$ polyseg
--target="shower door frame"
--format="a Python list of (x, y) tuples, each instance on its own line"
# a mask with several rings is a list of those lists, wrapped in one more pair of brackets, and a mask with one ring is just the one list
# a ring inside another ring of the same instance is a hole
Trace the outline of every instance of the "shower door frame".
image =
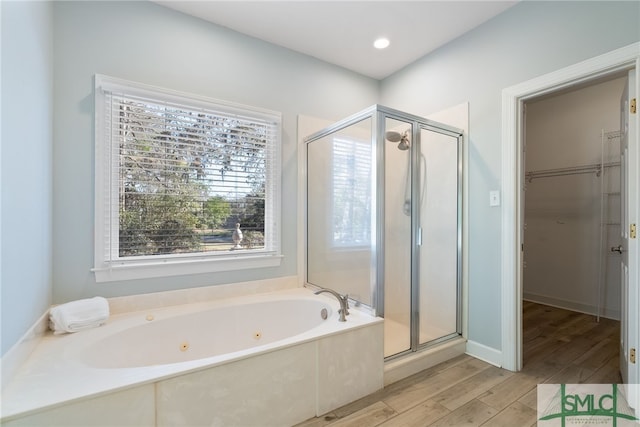
[[(385, 289), (385, 238), (384, 234), (385, 214), (385, 131), (385, 119), (392, 119), (411, 124), (412, 133), (411, 156), (411, 182), (419, 182), (419, 156), (421, 133), (422, 129), (457, 138), (457, 189), (456, 200), (457, 204), (456, 251), (456, 331), (449, 334), (421, 344), (419, 339), (420, 271), (415, 266), (419, 259), (420, 203), (411, 203), (411, 242), (410, 339), (410, 348), (385, 358), (385, 360), (394, 359), (463, 335), (463, 263), (464, 163), (463, 130), (448, 125), (377, 104), (375, 104), (304, 138), (305, 152), (305, 162), (308, 162), (307, 144), (367, 119), (371, 118), (372, 152), (372, 164), (371, 261), (371, 306), (355, 303), (370, 310), (373, 315), (384, 317)], [(306, 286), (315, 287), (319, 286), (307, 281), (308, 246), (307, 193), (305, 190), (304, 213), (304, 276), (303, 281)], [(412, 185), (411, 194), (412, 200), (420, 200), (420, 186)]]
[[(430, 131), (456, 138), (457, 164), (457, 188), (456, 201), (457, 205), (456, 250), (456, 332), (420, 344), (420, 250), (421, 228), (420, 219), (421, 203), (411, 203), (411, 228), (410, 331), (410, 348), (386, 357), (385, 360), (392, 360), (461, 336), (463, 331), (463, 211), (463, 178), (463, 131), (454, 127), (418, 116), (379, 105), (377, 105), (377, 117), (373, 122), (377, 124), (376, 135), (377, 183), (376, 187), (377, 195), (376, 215), (382, 226), (376, 228), (378, 245), (377, 257), (377, 305), (375, 309), (376, 314), (384, 317), (385, 289), (385, 242), (384, 238), (385, 210), (385, 149), (385, 123), (387, 118), (411, 124), (413, 142), (410, 147), (411, 165), (411, 183), (420, 182), (419, 154), (421, 151), (421, 130)], [(412, 185), (411, 194), (412, 200), (421, 200), (421, 185)]]

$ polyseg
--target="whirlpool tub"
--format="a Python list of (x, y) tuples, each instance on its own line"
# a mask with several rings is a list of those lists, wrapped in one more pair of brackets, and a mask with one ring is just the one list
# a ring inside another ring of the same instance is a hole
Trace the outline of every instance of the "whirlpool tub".
[(197, 425), (287, 426), (320, 415), (383, 387), (382, 320), (353, 309), (345, 322), (338, 322), (338, 303), (333, 297), (317, 296), (303, 287), (263, 294), (133, 312), (112, 316), (105, 326), (68, 335), (46, 335), (2, 393), (2, 425), (156, 425), (160, 426)]

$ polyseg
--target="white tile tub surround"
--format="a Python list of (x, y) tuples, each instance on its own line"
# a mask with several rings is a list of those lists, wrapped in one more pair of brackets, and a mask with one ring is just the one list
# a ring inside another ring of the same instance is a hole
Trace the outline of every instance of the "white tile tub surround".
[(342, 334), (322, 339), (317, 342), (318, 384), (318, 405), (316, 415), (322, 415), (345, 404), (383, 388), (384, 359), (383, 354), (383, 323), (379, 323), (367, 328), (356, 329), (348, 334)]
[(383, 388), (383, 361), (382, 322), (376, 322), (367, 327), (353, 329), (346, 333), (334, 335), (255, 358), (246, 359), (230, 365), (218, 367), (160, 382), (157, 386), (158, 404), (158, 426), (282, 426), (291, 425), (325, 413)]
[(147, 384), (141, 386), (97, 397), (86, 399), (45, 411), (39, 412), (2, 423), (3, 427), (33, 426), (95, 427), (99, 426), (120, 427), (128, 426), (137, 427), (155, 426), (154, 384)]
[(142, 310), (187, 304), (259, 294), (281, 290), (299, 288), (297, 275), (279, 278), (202, 287), (192, 288), (161, 292), (109, 298), (110, 313), (114, 315)]
[(12, 346), (2, 358), (0, 364), (0, 369), (1, 387), (3, 390), (5, 386), (10, 383), (16, 373), (22, 364), (36, 348), (42, 338), (48, 333), (49, 323), (48, 312), (42, 315), (14, 346)]
[(315, 383), (316, 369), (316, 344), (311, 342), (230, 364), (166, 380), (157, 384), (158, 411), (157, 416), (157, 425), (169, 427), (180, 426), (282, 426), (291, 425), (315, 416), (316, 387)]
[[(153, 425), (179, 425), (180, 416), (198, 416), (189, 405), (203, 395), (198, 389), (188, 385), (188, 378), (194, 378), (211, 393), (203, 408), (217, 408), (214, 414), (208, 413), (201, 415), (224, 425), (235, 425), (238, 414), (258, 415), (262, 420), (271, 416), (282, 417), (273, 425), (294, 423), (330, 410), (382, 387), (382, 320), (354, 309), (346, 322), (337, 322), (337, 301), (324, 296), (315, 296), (307, 289), (298, 288), (242, 298), (223, 300), (153, 310), (154, 319), (162, 320), (164, 316), (178, 316), (215, 305), (226, 306), (232, 303), (244, 304), (262, 298), (320, 298), (332, 307), (330, 318), (310, 330), (274, 343), (232, 353), (175, 363), (132, 368), (120, 367), (111, 369), (92, 367), (82, 360), (90, 346), (108, 337), (144, 323), (149, 310), (113, 316), (109, 323), (103, 327), (64, 336), (46, 335), (3, 392), (2, 399), (2, 423), (17, 423), (28, 417), (69, 417), (70, 424), (78, 413), (71, 408), (92, 400), (115, 399), (122, 393), (148, 384), (156, 416)], [(120, 412), (117, 418), (110, 419), (108, 415), (90, 425), (126, 424)], [(335, 376), (320, 369), (330, 370), (352, 363), (353, 372), (345, 368), (345, 375)], [(355, 383), (359, 384), (363, 394), (343, 393), (336, 396), (336, 390), (352, 390)], [(137, 412), (132, 412), (131, 425), (142, 425)], [(330, 378), (334, 382), (323, 389), (320, 379)], [(183, 410), (174, 405), (181, 399), (187, 407)], [(193, 425), (194, 421), (188, 417), (183, 425)], [(270, 409), (260, 415), (263, 405)], [(203, 378), (210, 378), (212, 383), (202, 382)], [(297, 398), (303, 401), (292, 407)], [(182, 398), (175, 397), (178, 388)]]

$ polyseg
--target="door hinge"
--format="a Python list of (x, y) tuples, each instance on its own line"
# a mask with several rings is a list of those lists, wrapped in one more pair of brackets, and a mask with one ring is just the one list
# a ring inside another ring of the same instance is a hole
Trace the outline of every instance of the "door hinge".
[(636, 228), (637, 230), (636, 224), (630, 224), (630, 238), (635, 239), (637, 234)]
[(629, 357), (631, 363), (634, 364), (636, 363), (636, 349), (631, 347)]
[(636, 112), (636, 98), (632, 98), (630, 102), (630, 112), (631, 114), (635, 114)]

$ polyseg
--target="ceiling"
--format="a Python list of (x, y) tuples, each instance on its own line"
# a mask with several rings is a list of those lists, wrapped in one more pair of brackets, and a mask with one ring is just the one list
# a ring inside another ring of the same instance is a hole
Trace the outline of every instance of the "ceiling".
[[(432, 51), (471, 30), (514, 5), (518, 1), (420, 1), (269, 1), (206, 1), (156, 0), (158, 4), (186, 13), (259, 39), (297, 51), (376, 79), (383, 79)], [(373, 48), (373, 41), (382, 35), (392, 42), (388, 48), (381, 50)]]

